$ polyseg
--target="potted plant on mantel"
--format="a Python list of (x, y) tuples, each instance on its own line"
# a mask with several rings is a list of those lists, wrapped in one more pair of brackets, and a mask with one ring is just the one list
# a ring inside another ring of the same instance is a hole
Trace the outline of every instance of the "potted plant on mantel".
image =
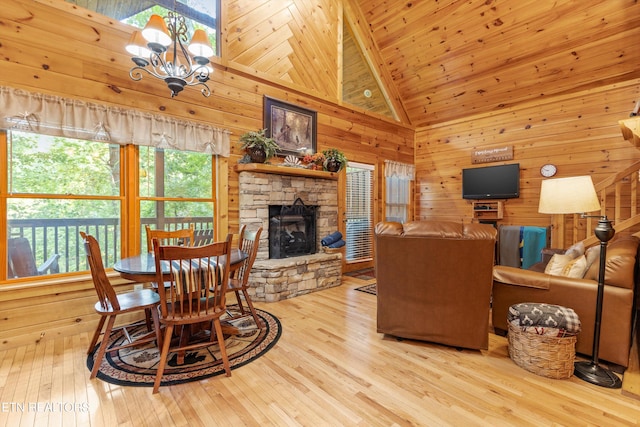
[(274, 156), (280, 148), (274, 139), (265, 135), (266, 128), (258, 131), (250, 131), (243, 134), (239, 137), (239, 141), (241, 144), (241, 149), (245, 150), (245, 151), (253, 163), (264, 163)]
[(322, 153), (325, 159), (324, 166), (327, 171), (334, 172), (338, 172), (347, 165), (348, 161), (344, 153), (339, 150), (335, 148), (328, 148), (330, 149), (323, 150)]

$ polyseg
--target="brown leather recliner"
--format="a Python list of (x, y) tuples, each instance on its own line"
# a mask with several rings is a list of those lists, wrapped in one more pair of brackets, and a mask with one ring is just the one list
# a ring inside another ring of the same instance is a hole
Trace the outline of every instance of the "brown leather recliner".
[(395, 222), (381, 222), (375, 227), (377, 298), (377, 331), (397, 337), (428, 341), (463, 348), (488, 349), (488, 328), (492, 274), (495, 254), (496, 228), (486, 224), (466, 224), (444, 221), (415, 221), (403, 224)]
[[(492, 321), (497, 334), (508, 330), (507, 313), (511, 305), (524, 302), (541, 302), (560, 305), (573, 309), (578, 315), (583, 327), (577, 338), (576, 352), (588, 356), (592, 356), (596, 305), (599, 258), (591, 266), (583, 278), (573, 278), (551, 275), (540, 272), (503, 266), (495, 266), (493, 276), (493, 298)], [(600, 343), (598, 353), (599, 359), (619, 365), (626, 368), (628, 365), (634, 316), (634, 291), (636, 280), (637, 253), (640, 241), (637, 237), (622, 236), (609, 243), (607, 250), (604, 294), (601, 327)]]

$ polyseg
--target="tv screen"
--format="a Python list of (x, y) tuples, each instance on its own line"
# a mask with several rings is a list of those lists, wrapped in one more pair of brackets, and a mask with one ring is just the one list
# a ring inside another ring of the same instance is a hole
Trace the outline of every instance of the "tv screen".
[(519, 164), (504, 165), (463, 169), (462, 172), (462, 195), (463, 199), (496, 199), (519, 198)]

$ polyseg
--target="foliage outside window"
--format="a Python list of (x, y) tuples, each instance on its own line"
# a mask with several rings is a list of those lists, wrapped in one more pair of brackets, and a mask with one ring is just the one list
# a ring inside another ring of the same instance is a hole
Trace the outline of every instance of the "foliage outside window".
[[(138, 148), (139, 167), (128, 171), (121, 166), (135, 161), (124, 157), (134, 155), (135, 151), (126, 150), (120, 145), (24, 132), (0, 132), (0, 141), (7, 160), (0, 163), (7, 189), (0, 189), (0, 204), (5, 210), (0, 216), (6, 235), (0, 235), (6, 243), (0, 280), (15, 278), (8, 257), (10, 239), (22, 238), (27, 240), (37, 266), (58, 255), (59, 273), (64, 274), (87, 270), (85, 253), (78, 231), (94, 235), (100, 243), (105, 267), (109, 268), (122, 256), (123, 246), (135, 241), (141, 242), (140, 251), (146, 251), (145, 224), (155, 228), (171, 229), (182, 228), (194, 224), (201, 242), (214, 237), (214, 172), (213, 157), (209, 154), (142, 146)], [(140, 221), (133, 220), (134, 227), (122, 228), (125, 213), (132, 211), (131, 206), (136, 206), (140, 213)], [(140, 194), (127, 194), (125, 189), (131, 187), (125, 183), (137, 181)], [(127, 229), (136, 230), (137, 238), (127, 235)]]
[(153, 13), (165, 17), (169, 11), (175, 11), (184, 17), (189, 33), (192, 34), (196, 28), (205, 30), (214, 49), (214, 54), (219, 56), (219, 48), (218, 41), (220, 0), (183, 0), (179, 1), (169, 0), (158, 0), (154, 1), (146, 0), (125, 2), (109, 0), (66, 0), (69, 2), (139, 28), (143, 28)]
[[(7, 247), (12, 247), (12, 238), (27, 238), (37, 267), (52, 256), (58, 255), (59, 273), (87, 270), (84, 252), (78, 232), (83, 231), (95, 235), (103, 244), (106, 264), (113, 264), (120, 251), (120, 230), (122, 206), (121, 193), (121, 149), (119, 145), (13, 131), (5, 134), (7, 161), (2, 167), (6, 167), (7, 191), (3, 193), (7, 209), (4, 215)], [(22, 257), (13, 262), (25, 262)], [(8, 262), (3, 264), (10, 270)]]
[(149, 147), (140, 147), (139, 176), (140, 210), (141, 238), (141, 251), (146, 250), (145, 224), (154, 229), (172, 230), (186, 228), (193, 223), (196, 230), (196, 242), (205, 243), (213, 239), (214, 226), (213, 221), (214, 214), (213, 171), (212, 156), (198, 153)]

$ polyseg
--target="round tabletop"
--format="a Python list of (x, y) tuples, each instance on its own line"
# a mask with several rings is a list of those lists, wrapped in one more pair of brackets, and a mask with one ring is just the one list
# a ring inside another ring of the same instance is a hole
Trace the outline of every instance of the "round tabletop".
[[(142, 254), (126, 258), (116, 261), (113, 267), (115, 271), (119, 272), (122, 277), (129, 280), (140, 282), (151, 282), (156, 274), (155, 261), (155, 257), (153, 253)], [(238, 249), (232, 249), (231, 254), (231, 272), (235, 267), (239, 267), (248, 255), (244, 252)], [(168, 263), (165, 271), (163, 267), (163, 274), (169, 273)]]

